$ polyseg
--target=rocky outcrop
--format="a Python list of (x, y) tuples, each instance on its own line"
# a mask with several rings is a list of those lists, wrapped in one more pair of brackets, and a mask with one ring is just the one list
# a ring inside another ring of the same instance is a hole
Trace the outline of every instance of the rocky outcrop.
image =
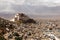
[[(19, 13), (15, 15), (14, 22), (10, 21), (0, 17), (0, 34), (5, 34), (8, 30), (8, 32), (13, 29), (15, 29), (13, 28), (17, 25), (14, 23), (18, 22), (27, 23), (35, 23), (35, 21), (34, 20), (30, 18), (26, 15), (22, 13)], [(15, 24), (15, 25), (14, 26), (14, 24)]]
[(17, 21), (25, 23), (36, 23), (35, 20), (32, 19), (26, 15), (22, 13), (18, 13), (17, 15), (16, 13), (14, 20)]
[[(22, 13), (17, 13), (19, 14), (15, 15), (14, 22), (7, 20), (6, 20), (2, 18), (0, 18), (0, 36), (4, 36), (2, 37), (4, 38), (0, 37), (1, 40), (1, 38), (5, 40), (5, 39), (8, 40), (59, 40), (60, 38), (60, 21), (56, 21), (48, 20), (43, 20), (39, 19), (41, 20), (36, 20), (36, 21), (33, 19), (32, 19), (26, 15)], [(22, 23), (18, 25), (20, 26), (17, 25), (17, 21), (18, 23)], [(26, 23), (27, 23), (27, 24), (26, 25)], [(34, 24), (35, 23), (37, 24)]]

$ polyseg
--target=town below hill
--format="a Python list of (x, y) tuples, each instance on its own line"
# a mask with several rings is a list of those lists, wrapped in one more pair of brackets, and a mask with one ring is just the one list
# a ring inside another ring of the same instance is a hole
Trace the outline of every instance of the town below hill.
[(33, 17), (33, 19), (27, 15), (23, 13), (17, 13), (14, 17), (13, 19), (9, 20), (8, 20), (4, 18), (1, 18), (0, 16), (0, 40), (60, 40), (60, 21), (56, 20), (54, 20), (48, 19), (50, 20), (46, 19), (47, 20), (43, 19), (36, 19), (36, 21)]

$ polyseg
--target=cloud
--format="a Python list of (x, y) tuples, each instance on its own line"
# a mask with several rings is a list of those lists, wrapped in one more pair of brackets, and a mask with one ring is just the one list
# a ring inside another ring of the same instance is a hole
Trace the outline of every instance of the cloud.
[(14, 0), (15, 4), (19, 5), (23, 5), (23, 4), (25, 0)]
[(0, 0), (0, 11), (11, 11), (9, 12), (13, 11), (14, 12), (13, 8), (12, 10), (13, 5), (25, 5), (36, 6), (45, 5), (50, 7), (54, 6), (52, 7), (56, 6), (60, 6), (60, 0)]
[(46, 5), (50, 6), (55, 5), (60, 5), (60, 0), (0, 0), (0, 5), (9, 4), (7, 5), (11, 4), (22, 5), (26, 4), (24, 5)]
[(20, 4), (19, 5), (23, 4), (25, 0), (0, 0), (0, 4), (18, 4), (16, 5)]
[[(0, 0), (0, 12), (3, 11), (14, 11), (11, 7), (14, 5), (23, 5), (24, 1), (25, 0)], [(12, 4), (13, 4), (13, 5), (12, 6)]]
[(30, 5), (36, 5), (34, 6), (38, 5), (42, 5), (51, 6), (59, 6), (60, 4), (60, 0), (25, 0), (25, 4)]
[(0, 0), (0, 5), (2, 6), (6, 6), (7, 5), (8, 6), (12, 4), (19, 5), (30, 5), (34, 6), (41, 5), (54, 6), (59, 6), (60, 4), (60, 0)]

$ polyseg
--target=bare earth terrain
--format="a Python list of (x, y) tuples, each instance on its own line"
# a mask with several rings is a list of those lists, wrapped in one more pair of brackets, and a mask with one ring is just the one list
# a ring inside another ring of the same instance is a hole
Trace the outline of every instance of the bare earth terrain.
[[(1, 25), (6, 25), (6, 26), (3, 26), (3, 28), (2, 27), (0, 28), (0, 35), (1, 35), (1, 37), (4, 37), (5, 39), (2, 40), (60, 40), (60, 20), (54, 20), (54, 19), (51, 20), (51, 19), (42, 19), (42, 18), (39, 19), (38, 17), (37, 19), (32, 19), (28, 17), (27, 15), (24, 15), (24, 14), (19, 14), (19, 15), (17, 14), (16, 17), (14, 18), (15, 20), (11, 20), (11, 21), (7, 20), (1, 18), (0, 20), (1, 23), (0, 23), (0, 27)], [(1, 34), (2, 33), (4, 32), (4, 34)], [(3, 24), (5, 22), (5, 24)], [(5, 30), (5, 31), (2, 30)], [(21, 16), (22, 15), (22, 16)], [(2, 20), (3, 20), (3, 21)], [(5, 21), (4, 20), (5, 20)], [(4, 21), (4, 22), (3, 21)], [(7, 21), (8, 21), (8, 22)], [(3, 22), (3, 23), (2, 22)], [(7, 23), (7, 24), (6, 24)], [(2, 29), (1, 28), (2, 28)], [(4, 28), (4, 29), (3, 28)], [(1, 39), (1, 38), (0, 39)]]

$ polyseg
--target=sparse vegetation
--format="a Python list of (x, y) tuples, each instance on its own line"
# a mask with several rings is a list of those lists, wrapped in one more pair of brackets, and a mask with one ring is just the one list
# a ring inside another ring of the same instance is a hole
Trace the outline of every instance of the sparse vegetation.
[(0, 40), (6, 40), (4, 37), (0, 36)]
[(13, 36), (17, 36), (18, 38), (19, 35), (16, 31), (15, 33), (14, 31)]
[[(27, 16), (28, 15), (22, 14), (20, 14), (16, 16), (20, 16), (16, 18), (14, 22), (12, 22), (8, 20), (1, 18), (0, 19), (0, 35), (5, 37), (0, 37), (0, 40), (5, 40), (6, 37), (6, 40), (10, 39), (15, 40), (54, 40), (56, 39), (51, 39), (51, 37), (52, 37), (56, 38), (54, 37), (55, 35), (56, 36), (59, 40), (58, 36), (60, 36), (60, 32), (58, 31), (60, 31), (59, 27), (60, 29), (60, 23), (59, 25), (60, 21), (48, 20), (40, 20), (42, 19), (38, 20), (40, 21), (32, 19)], [(51, 36), (49, 35), (54, 35), (54, 36)], [(9, 30), (9, 32), (7, 31), (8, 30)], [(58, 25), (58, 26), (57, 27), (57, 25)], [(10, 35), (9, 36), (9, 34), (10, 34)], [(7, 30), (6, 29), (7, 28)], [(59, 29), (59, 30), (58, 30), (58, 29)]]
[(15, 37), (15, 40), (22, 40), (22, 37)]

